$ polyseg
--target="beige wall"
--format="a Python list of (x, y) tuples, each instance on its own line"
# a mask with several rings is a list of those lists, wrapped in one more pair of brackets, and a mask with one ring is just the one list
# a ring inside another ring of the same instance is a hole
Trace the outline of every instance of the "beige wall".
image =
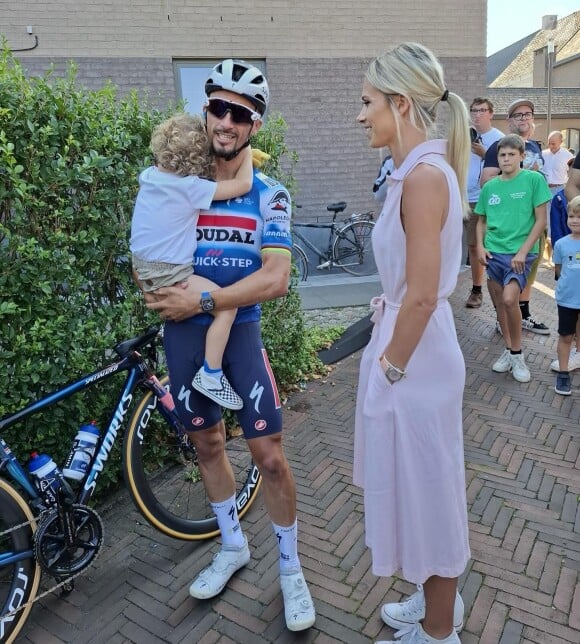
[(299, 218), (310, 219), (326, 216), (325, 205), (333, 200), (346, 199), (350, 212), (377, 208), (370, 190), (379, 166), (379, 152), (368, 148), (367, 139), (355, 121), (359, 108), (363, 75), (370, 59), (388, 46), (404, 40), (417, 40), (434, 49), (444, 66), (448, 88), (469, 99), (485, 92), (486, 0), (207, 0), (200, 2), (184, 0), (0, 0), (0, 31), (14, 50), (30, 46), (34, 39), (26, 34), (26, 25), (32, 25), (40, 43), (36, 49), (16, 53), (30, 75), (40, 74), (53, 62), (58, 73), (64, 73), (68, 60), (76, 59), (79, 82), (90, 88), (100, 87), (108, 78), (124, 92), (132, 89), (147, 90), (154, 104), (161, 106), (176, 98), (172, 60), (235, 57), (265, 59), (272, 96), (272, 110), (281, 112), (289, 127), (287, 142), (301, 157), (296, 172), (299, 188), (297, 201), (303, 205)]
[[(580, 55), (565, 64), (558, 65), (553, 68), (553, 86), (558, 87), (580, 87)], [(580, 105), (578, 107), (580, 111)]]

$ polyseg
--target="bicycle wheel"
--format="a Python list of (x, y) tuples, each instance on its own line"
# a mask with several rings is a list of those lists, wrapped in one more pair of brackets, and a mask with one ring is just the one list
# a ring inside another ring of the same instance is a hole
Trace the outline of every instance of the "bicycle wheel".
[[(180, 442), (174, 430), (157, 410), (158, 400), (154, 394), (147, 392), (132, 415), (124, 441), (123, 454), (124, 474), (130, 495), (137, 508), (149, 523), (165, 534), (182, 540), (198, 540), (210, 538), (219, 534), (217, 521), (212, 511), (194, 460), (180, 449)], [(227, 440), (226, 449), (236, 480), (236, 502), (240, 519), (247, 512), (255, 499), (261, 483), (260, 473), (252, 460), (244, 437), (238, 437)], [(165, 388), (169, 388), (169, 379), (166, 375), (160, 381)]]
[(297, 269), (299, 281), (306, 281), (308, 276), (308, 260), (305, 251), (298, 245), (292, 245), (292, 258), (295, 265)]
[[(33, 605), (27, 606), (15, 614), (9, 615), (14, 610), (24, 605), (36, 596), (41, 576), (41, 571), (33, 556), (33, 532), (36, 527), (31, 510), (21, 495), (7, 482), (0, 478), (0, 534), (7, 531), (10, 527), (29, 521), (33, 523), (0, 536), (0, 642), (9, 644), (13, 642), (24, 625)], [(20, 552), (27, 557), (16, 561), (9, 560)]]
[(368, 276), (376, 273), (377, 269), (371, 242), (371, 236), (375, 221), (357, 221), (348, 223), (337, 231), (337, 236), (333, 245), (333, 261), (345, 271), (355, 276)]

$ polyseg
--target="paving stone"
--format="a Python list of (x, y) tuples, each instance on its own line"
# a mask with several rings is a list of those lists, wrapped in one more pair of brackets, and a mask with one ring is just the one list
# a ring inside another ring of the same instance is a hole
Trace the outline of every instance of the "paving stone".
[[(312, 382), (288, 399), (285, 414), (285, 448), (297, 482), (299, 519), (299, 550), (318, 610), (317, 624), (306, 633), (295, 635), (286, 631), (279, 588), (275, 540), (261, 495), (242, 521), (250, 542), (252, 559), (218, 598), (202, 602), (189, 597), (187, 589), (192, 579), (218, 549), (218, 541), (185, 543), (160, 535), (140, 518), (124, 490), (102, 510), (108, 541), (95, 565), (77, 580), (77, 590), (66, 599), (49, 596), (34, 607), (19, 642), (94, 644), (166, 642), (171, 644), (310, 643), (370, 644), (378, 639), (391, 639), (393, 634), (380, 620), (380, 606), (387, 601), (397, 601), (415, 590), (413, 585), (398, 578), (376, 578), (371, 571), (371, 557), (364, 540), (364, 511), (361, 491), (352, 484), (352, 431), (360, 352), (336, 364), (326, 379)], [(462, 644), (568, 644), (580, 642), (580, 405), (580, 392), (575, 389), (567, 401), (555, 395), (549, 365), (555, 356), (557, 315), (554, 301), (547, 292), (533, 290), (533, 315), (549, 324), (553, 334), (544, 337), (523, 333), (523, 345), (533, 376), (526, 386), (491, 370), (491, 362), (502, 350), (501, 337), (494, 332), (495, 314), (486, 296), (481, 310), (465, 310), (462, 294), (468, 290), (469, 274), (463, 272), (451, 301), (468, 374), (464, 400), (465, 458), (472, 559), (459, 582), (467, 609)], [(308, 324), (348, 326), (367, 315), (368, 306), (306, 311)], [(538, 279), (548, 290), (555, 288), (552, 274), (540, 268)]]

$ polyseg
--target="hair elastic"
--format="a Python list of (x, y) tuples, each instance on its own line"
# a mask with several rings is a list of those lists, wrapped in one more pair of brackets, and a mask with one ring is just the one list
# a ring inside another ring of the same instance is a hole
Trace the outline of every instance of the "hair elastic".
[(449, 94), (449, 92), (446, 88), (440, 100), (443, 101), (447, 101)]

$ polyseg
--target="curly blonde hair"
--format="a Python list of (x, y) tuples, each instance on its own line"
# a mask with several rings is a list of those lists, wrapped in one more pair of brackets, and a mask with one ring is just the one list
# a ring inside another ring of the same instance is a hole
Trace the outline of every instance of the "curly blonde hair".
[(215, 178), (215, 160), (211, 151), (205, 123), (200, 117), (184, 113), (180, 113), (169, 118), (156, 126), (153, 132), (150, 146), (155, 158), (156, 164), (165, 170), (181, 176), (195, 175), (200, 177)]

